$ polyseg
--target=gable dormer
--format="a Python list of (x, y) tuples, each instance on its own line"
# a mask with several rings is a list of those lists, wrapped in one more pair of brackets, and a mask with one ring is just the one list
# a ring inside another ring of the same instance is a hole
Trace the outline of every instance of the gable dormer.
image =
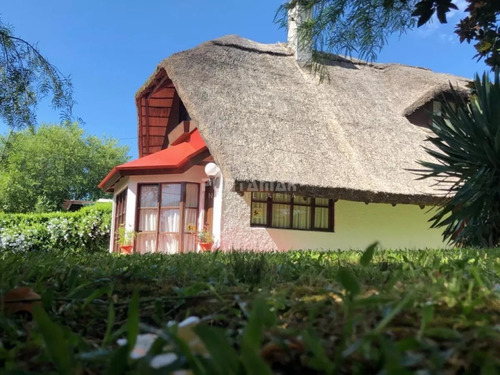
[[(428, 92), (420, 98), (404, 111), (404, 115), (409, 122), (417, 126), (428, 128), (432, 125), (434, 116), (441, 116), (443, 103), (446, 101), (454, 108), (456, 104), (449, 85), (447, 88), (439, 87)], [(468, 95), (467, 90), (460, 89), (456, 92), (464, 98)]]
[(160, 69), (152, 81), (140, 90), (136, 98), (136, 102), (138, 113), (138, 139), (139, 157), (143, 157), (167, 148), (172, 141), (172, 137), (169, 138), (169, 134), (176, 129), (179, 133), (179, 126), (182, 122), (182, 128), (188, 127), (188, 131), (192, 131), (196, 127), (190, 121), (191, 119), (177, 92), (176, 88), (164, 69)]

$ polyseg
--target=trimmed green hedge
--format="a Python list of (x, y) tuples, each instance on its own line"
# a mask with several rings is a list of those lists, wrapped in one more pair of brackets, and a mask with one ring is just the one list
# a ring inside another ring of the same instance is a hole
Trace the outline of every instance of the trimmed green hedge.
[(76, 212), (66, 212), (23, 214), (12, 214), (0, 213), (0, 252), (9, 251), (19, 252), (36, 251), (67, 251), (98, 252), (107, 251), (109, 245), (112, 207), (111, 203), (100, 203), (95, 205), (86, 207)]

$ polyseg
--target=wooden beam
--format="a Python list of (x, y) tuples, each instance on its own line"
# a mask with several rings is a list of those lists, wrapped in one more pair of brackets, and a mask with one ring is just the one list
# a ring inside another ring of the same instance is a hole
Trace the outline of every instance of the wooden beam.
[(161, 107), (159, 108), (171, 107), (173, 104), (173, 99), (163, 99), (152, 98), (148, 99), (148, 105), (152, 107)]
[(173, 129), (168, 133), (168, 140), (170, 145), (174, 145), (183, 142), (192, 131), (198, 127), (194, 121), (182, 121)]
[(144, 126), (146, 126), (146, 154), (149, 154), (149, 101), (147, 98), (146, 103), (146, 122)]
[(155, 83), (153, 87), (151, 87), (151, 91), (147, 94), (147, 98), (149, 99), (149, 97), (155, 93), (169, 78), (164, 69), (157, 74), (159, 75), (158, 80), (160, 80), (156, 83)]

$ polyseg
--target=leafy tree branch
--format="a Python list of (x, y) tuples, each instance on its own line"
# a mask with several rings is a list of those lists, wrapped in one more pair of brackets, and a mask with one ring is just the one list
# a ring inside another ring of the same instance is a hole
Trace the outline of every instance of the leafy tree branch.
[(72, 109), (74, 102), (72, 98), (72, 85), (69, 77), (65, 76), (40, 53), (36, 46), (17, 36), (13, 35), (12, 28), (2, 23), (0, 18), (0, 117), (13, 130), (36, 126), (36, 111), (38, 103), (52, 93), (51, 103), (54, 109), (61, 109), (61, 118), (65, 120), (72, 119)]
[[(389, 36), (395, 33), (403, 33), (416, 25), (419, 27), (429, 22), (434, 14), (441, 23), (447, 23), (447, 15), (450, 11), (459, 9), (452, 0), (366, 0), (362, 1), (352, 0), (290, 0), (278, 9), (275, 19), (282, 27), (286, 27), (288, 20), (288, 10), (298, 5), (307, 10), (312, 10), (313, 17), (299, 28), (299, 39), (311, 41), (314, 51), (348, 54), (356, 53), (362, 58), (374, 60), (382, 48), (386, 43)], [(459, 22), (455, 31), (461, 42), (476, 42), (475, 47), (478, 53), (475, 57), (480, 59), (484, 58), (486, 63), (492, 67), (500, 65), (500, 29), (499, 25), (500, 9), (500, 2), (496, 0), (467, 0), (468, 5), (465, 11), (468, 15)]]

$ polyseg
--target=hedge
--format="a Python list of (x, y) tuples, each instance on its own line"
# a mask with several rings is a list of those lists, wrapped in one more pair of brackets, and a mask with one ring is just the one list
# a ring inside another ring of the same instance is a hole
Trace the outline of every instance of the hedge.
[(14, 214), (0, 213), (0, 252), (10, 251), (19, 252), (42, 251), (65, 251), (102, 252), (107, 250), (109, 244), (110, 234), (112, 205), (108, 203), (99, 203), (92, 206), (88, 206), (76, 212), (33, 213), (29, 214)]

